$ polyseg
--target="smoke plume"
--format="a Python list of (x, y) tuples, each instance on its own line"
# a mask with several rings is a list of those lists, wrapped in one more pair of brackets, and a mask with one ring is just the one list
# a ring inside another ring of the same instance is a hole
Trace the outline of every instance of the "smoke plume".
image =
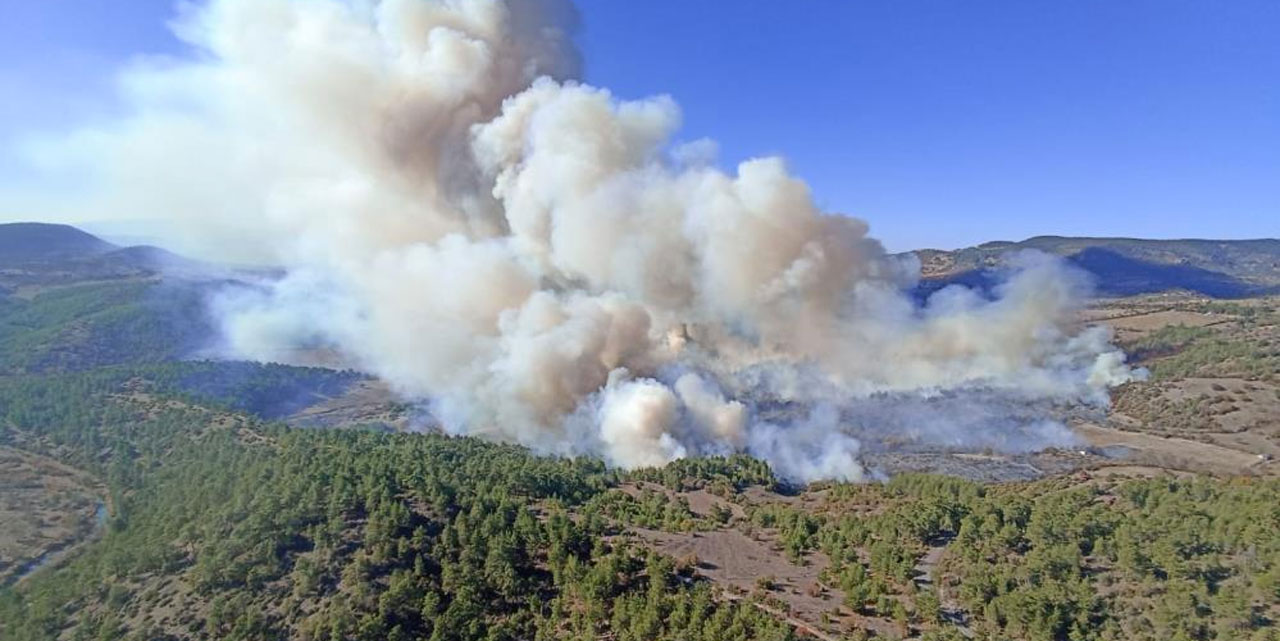
[(904, 439), (1027, 450), (1070, 441), (1065, 428), (999, 409), (1023, 401), (1106, 402), (1106, 388), (1133, 376), (1103, 329), (1076, 327), (1073, 314), (1089, 290), (1082, 277), (1049, 257), (1028, 255), (991, 295), (952, 286), (920, 303), (905, 293), (917, 279), (918, 263), (888, 255), (861, 220), (819, 210), (806, 186), (777, 158), (750, 159), (729, 172), (716, 167), (709, 142), (675, 145), (680, 110), (668, 96), (629, 101), (575, 81), (574, 8), (559, 0), (215, 0), (183, 11), (173, 29), (193, 50), (187, 59), (140, 61), (120, 76), (128, 115), (38, 145), (45, 166), (80, 176), (82, 196), (44, 203), (48, 211), (116, 219), (148, 217), (176, 231), (184, 249), (228, 261), (283, 265), (288, 273), (278, 280), (229, 290), (216, 301), (229, 353), (253, 359), (290, 360), (303, 350), (333, 354), (390, 382), (403, 397), (427, 403), (446, 430), (523, 443), (545, 453), (598, 455), (622, 467), (657, 465), (684, 456), (745, 451), (767, 458), (782, 475), (798, 480), (861, 477), (859, 430), (882, 437), (888, 424)]

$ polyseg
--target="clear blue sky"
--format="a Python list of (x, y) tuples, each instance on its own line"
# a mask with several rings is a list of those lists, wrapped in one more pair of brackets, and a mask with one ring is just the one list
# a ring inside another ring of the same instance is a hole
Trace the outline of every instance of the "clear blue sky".
[[(1236, 238), (1280, 235), (1280, 0), (890, 0), (822, 1), (582, 0), (585, 79), (627, 98), (669, 92), (685, 112), (684, 139), (715, 138), (727, 164), (754, 155), (781, 153), (812, 186), (822, 206), (864, 217), (893, 250), (924, 246), (948, 247), (1041, 234)], [(0, 27), (0, 140), (111, 110), (109, 71), (134, 55), (176, 51), (164, 25), (172, 0), (53, 0), (8, 3)]]

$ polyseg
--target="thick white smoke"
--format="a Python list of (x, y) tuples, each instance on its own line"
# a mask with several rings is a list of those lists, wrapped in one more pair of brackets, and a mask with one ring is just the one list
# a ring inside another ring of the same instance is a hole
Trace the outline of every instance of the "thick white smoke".
[[(913, 415), (915, 404), (890, 402), (978, 390), (1021, 399), (1105, 400), (1105, 388), (1132, 376), (1103, 330), (1075, 328), (1072, 315), (1087, 289), (1077, 276), (1047, 257), (1030, 257), (993, 298), (961, 288), (943, 289), (921, 305), (903, 292), (914, 284), (918, 265), (888, 256), (860, 220), (818, 210), (807, 188), (776, 158), (753, 159), (726, 173), (708, 161), (707, 144), (673, 147), (680, 111), (669, 97), (621, 101), (607, 91), (574, 82), (573, 9), (557, 0), (217, 0), (187, 11), (175, 29), (196, 51), (188, 60), (149, 62), (122, 75), (131, 115), (42, 146), (44, 160), (88, 175), (84, 201), (59, 201), (54, 211), (96, 212), (105, 218), (151, 217), (182, 229), (184, 245), (224, 259), (285, 264), (288, 276), (261, 287), (230, 291), (218, 301), (229, 349), (240, 356), (281, 361), (301, 347), (328, 351), (388, 380), (407, 398), (428, 402), (447, 430), (521, 442), (545, 452), (599, 454), (621, 467), (653, 465), (690, 455), (750, 450), (794, 479), (860, 478), (859, 445), (845, 417), (864, 398)], [(960, 430), (1006, 429), (929, 417), (926, 439)], [(762, 409), (765, 402), (806, 406), (799, 417), (782, 420)]]

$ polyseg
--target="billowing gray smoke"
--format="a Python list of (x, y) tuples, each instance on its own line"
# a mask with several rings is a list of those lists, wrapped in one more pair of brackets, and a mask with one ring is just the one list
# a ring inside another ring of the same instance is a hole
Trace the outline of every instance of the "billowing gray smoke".
[[(859, 443), (849, 420), (902, 426), (903, 438), (1026, 449), (1070, 440), (1062, 426), (1017, 420), (990, 408), (971, 421), (924, 409), (932, 398), (985, 398), (1105, 402), (1105, 389), (1132, 376), (1103, 329), (1075, 329), (1071, 319), (1087, 288), (1078, 276), (1049, 258), (1029, 256), (993, 299), (962, 288), (943, 289), (921, 306), (902, 292), (914, 284), (919, 265), (888, 256), (860, 220), (818, 210), (807, 188), (776, 158), (751, 159), (729, 174), (715, 167), (711, 143), (671, 144), (681, 116), (671, 98), (619, 101), (607, 91), (574, 82), (573, 9), (555, 0), (216, 0), (184, 14), (175, 29), (197, 52), (189, 61), (145, 61), (121, 76), (130, 115), (43, 145), (44, 160), (83, 172), (85, 201), (43, 203), (81, 216), (90, 209), (109, 219), (151, 217), (179, 231), (187, 249), (229, 260), (283, 263), (289, 274), (263, 289), (230, 291), (218, 301), (229, 351), (239, 356), (280, 361), (300, 347), (328, 350), (390, 382), (405, 397), (426, 402), (448, 430), (523, 443), (545, 452), (599, 454), (620, 467), (645, 466), (703, 453), (753, 452), (793, 479), (860, 478)], [(802, 408), (789, 414), (769, 411), (765, 403)]]

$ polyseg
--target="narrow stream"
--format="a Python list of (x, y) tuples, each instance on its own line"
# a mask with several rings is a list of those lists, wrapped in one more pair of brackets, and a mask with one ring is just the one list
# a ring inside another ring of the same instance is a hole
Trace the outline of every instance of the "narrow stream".
[(87, 536), (49, 550), (43, 554), (19, 566), (18, 571), (9, 578), (5, 585), (13, 585), (38, 571), (42, 568), (60, 558), (63, 553), (86, 541), (91, 540), (99, 535), (105, 526), (109, 516), (109, 511), (106, 502), (99, 501), (94, 512), (94, 527)]

